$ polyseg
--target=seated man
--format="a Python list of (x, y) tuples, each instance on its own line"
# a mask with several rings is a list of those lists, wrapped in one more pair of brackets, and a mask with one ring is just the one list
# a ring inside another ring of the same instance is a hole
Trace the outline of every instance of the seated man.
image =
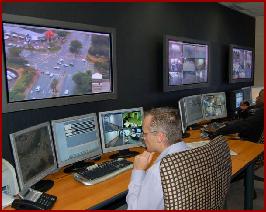
[(226, 126), (221, 128), (214, 132), (210, 133), (213, 134), (213, 136), (230, 134), (235, 133), (239, 133), (240, 138), (251, 141), (256, 142), (258, 141), (262, 131), (264, 128), (264, 89), (262, 89), (259, 94), (259, 95), (256, 99), (256, 104), (254, 108), (254, 114), (249, 116), (245, 119), (236, 120), (228, 123)]
[[(128, 193), (126, 198), (129, 210), (141, 209), (145, 210), (164, 209), (164, 204), (160, 173), (160, 162), (162, 158), (169, 154), (183, 151), (191, 149), (181, 140), (182, 135), (181, 128), (180, 119), (178, 115), (177, 109), (163, 108), (157, 108), (145, 113), (143, 124), (143, 136), (147, 147), (147, 151), (145, 151), (141, 154), (135, 157), (134, 164), (134, 168), (132, 172), (131, 180), (128, 189)], [(147, 169), (151, 162), (154, 151), (161, 154), (149, 169)]]
[(248, 101), (244, 101), (240, 103), (240, 107), (236, 109), (235, 114), (235, 119), (246, 119), (250, 114), (250, 105)]

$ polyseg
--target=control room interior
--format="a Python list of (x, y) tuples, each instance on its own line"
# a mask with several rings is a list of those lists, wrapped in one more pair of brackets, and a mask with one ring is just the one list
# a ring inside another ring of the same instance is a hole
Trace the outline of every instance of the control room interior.
[[(145, 110), (158, 107), (172, 107), (181, 113), (183, 138), (190, 137), (189, 130), (198, 130), (210, 123), (233, 121), (235, 111), (242, 101), (249, 101), (253, 106), (260, 90), (264, 88), (264, 2), (240, 2), (229, 3), (211, 2), (135, 3), (112, 3), (100, 2), (96, 3), (66, 2), (58, 3), (6, 2), (2, 3), (3, 23), (2, 40), (3, 44), (2, 71), (3, 104), (2, 115), (2, 158), (14, 167), (19, 165), (19, 170), (15, 175), (19, 189), (23, 193), (28, 185), (37, 178), (44, 178), (51, 174), (59, 179), (56, 172), (73, 179), (73, 184), (80, 180), (78, 176), (71, 173), (93, 162), (97, 163), (103, 158), (115, 153), (132, 157), (138, 153), (129, 149), (138, 147), (144, 148), (142, 124)], [(243, 178), (231, 183), (226, 206), (229, 210), (243, 210)], [(253, 201), (253, 209), (264, 209), (264, 182), (254, 182), (256, 194)], [(122, 198), (118, 198), (101, 209), (126, 209), (125, 194)], [(264, 165), (254, 173), (264, 178)], [(31, 165), (37, 168), (34, 173), (26, 168)], [(63, 169), (77, 162), (76, 166), (71, 167), (63, 173)], [(202, 133), (200, 141), (209, 135)], [(27, 142), (27, 145), (19, 146), (19, 142)], [(240, 139), (236, 133), (231, 139)], [(47, 170), (38, 174), (38, 168)], [(90, 186), (79, 182), (80, 186)], [(49, 139), (51, 144), (44, 143)], [(73, 150), (73, 156), (68, 152)], [(82, 162), (88, 158), (88, 163)], [(33, 143), (36, 139), (40, 143)], [(31, 162), (27, 164), (23, 159)], [(5, 189), (2, 185), (2, 194)]]

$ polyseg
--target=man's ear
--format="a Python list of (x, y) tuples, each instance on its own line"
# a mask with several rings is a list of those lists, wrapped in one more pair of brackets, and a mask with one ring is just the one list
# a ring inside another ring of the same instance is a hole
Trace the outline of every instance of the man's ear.
[(166, 140), (166, 136), (165, 133), (161, 132), (158, 132), (157, 135), (158, 139), (158, 143), (161, 143), (165, 141)]

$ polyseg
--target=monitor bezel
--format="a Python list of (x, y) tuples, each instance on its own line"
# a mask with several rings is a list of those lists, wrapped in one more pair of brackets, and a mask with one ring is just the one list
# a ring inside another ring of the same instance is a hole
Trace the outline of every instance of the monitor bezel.
[[(20, 187), (20, 191), (23, 192), (41, 180), (48, 175), (52, 173), (56, 170), (57, 170), (57, 162), (55, 153), (53, 140), (51, 131), (50, 124), (49, 122), (44, 122), (46, 123), (39, 124), (16, 132), (9, 135), (13, 152), (15, 163), (17, 175), (19, 182)], [(20, 165), (19, 158), (17, 151), (16, 140), (15, 136), (16, 137), (22, 134), (27, 133), (31, 131), (39, 129), (45, 127), (47, 127), (48, 132), (51, 143), (52, 153), (53, 151), (54, 164), (49, 168), (43, 171), (33, 178), (28, 181), (29, 182), (24, 182), (23, 179), (22, 170)]]
[(110, 34), (111, 60), (112, 87), (112, 91), (107, 93), (98, 93), (86, 94), (74, 96), (64, 96), (55, 98), (39, 99), (31, 100), (27, 101), (9, 102), (7, 92), (9, 92), (7, 86), (5, 57), (4, 43), (3, 41), (2, 54), (2, 71), (2, 109), (2, 113), (14, 112), (17, 111), (33, 109), (65, 105), (97, 101), (112, 99), (117, 99), (117, 77), (116, 54), (116, 31), (114, 28), (98, 26), (90, 25), (81, 23), (67, 22), (45, 19), (36, 18), (32, 17), (7, 14), (2, 14), (2, 23), (7, 22), (17, 24), (21, 24), (46, 27), (50, 27), (66, 29), (83, 31), (98, 32)]
[(128, 144), (120, 146), (107, 148), (105, 146), (105, 139), (103, 129), (102, 116), (107, 114), (110, 113), (118, 113), (131, 112), (135, 112), (140, 111), (142, 116), (142, 125), (143, 123), (144, 116), (143, 107), (139, 107), (137, 108), (123, 109), (110, 111), (100, 112), (99, 113), (99, 120), (100, 130), (102, 146), (103, 153), (105, 153), (117, 151), (131, 148), (138, 147), (144, 147), (145, 145), (142, 139), (142, 142), (134, 144)]
[[(163, 88), (164, 92), (176, 91), (180, 90), (191, 89), (208, 87), (210, 85), (211, 79), (211, 47), (210, 42), (193, 39), (184, 37), (180, 37), (169, 35), (164, 35), (163, 50), (163, 55), (164, 53), (163, 60)], [(191, 84), (173, 85), (169, 85), (169, 65), (168, 61), (169, 55), (168, 48), (169, 50), (169, 41), (172, 41), (181, 42), (194, 44), (205, 45), (208, 47), (207, 55), (208, 53), (208, 61), (207, 66), (208, 64), (207, 77), (207, 82), (195, 83)]]
[(185, 112), (186, 116), (185, 119), (186, 117), (186, 122), (187, 126), (190, 126), (196, 123), (198, 123), (205, 120), (204, 117), (203, 112), (202, 108), (203, 110), (202, 103), (202, 95), (194, 95), (185, 97), (184, 96), (185, 108), (187, 108), (187, 104), (186, 100), (189, 98), (198, 97), (200, 97), (201, 101), (201, 110), (202, 118), (194, 121), (192, 122), (188, 122), (187, 117), (187, 109)]
[[(226, 100), (226, 96), (225, 92), (217, 92), (215, 93), (210, 93), (202, 94), (202, 109), (204, 120), (211, 120), (216, 119), (225, 118), (227, 117), (227, 113)], [(203, 102), (204, 96), (211, 95), (216, 95), (218, 94), (222, 94), (224, 95), (225, 103), (224, 102), (225, 106), (224, 104), (225, 108), (224, 106), (225, 110), (225, 114), (220, 116), (212, 116), (206, 117), (205, 114), (205, 108), (203, 106)]]
[(184, 98), (181, 98), (178, 102), (178, 107), (180, 116), (181, 124), (182, 131), (184, 134), (187, 128), (187, 125), (186, 124), (188, 123), (184, 123), (183, 119), (184, 121), (185, 119), (185, 122), (186, 122), (186, 117), (185, 113), (184, 112), (185, 117), (184, 118), (182, 112), (182, 108), (181, 104), (185, 105), (184, 104)]
[[(55, 152), (56, 152), (58, 168), (61, 168), (68, 165), (87, 159), (92, 159), (94, 158), (102, 155), (101, 141), (100, 138), (98, 123), (98, 119), (96, 113), (89, 113), (91, 114), (87, 114), (79, 116), (75, 116), (51, 121), (52, 129), (54, 140)], [(94, 117), (95, 119), (96, 137), (98, 138), (99, 146), (100, 148), (98, 152), (92, 152), (95, 154), (89, 153), (85, 154), (75, 158), (69, 159), (63, 162), (60, 157), (58, 149), (59, 148), (58, 144), (56, 131), (55, 129), (55, 125), (58, 123), (62, 123), (68, 121), (80, 119), (88, 118), (90, 117)]]
[[(254, 74), (255, 56), (255, 49), (251, 47), (246, 47), (233, 44), (231, 44), (229, 48), (229, 70), (228, 75), (229, 73), (228, 79), (230, 84), (233, 83), (250, 82), (254, 83)], [(252, 70), (251, 77), (252, 78), (244, 78), (234, 79), (232, 78), (233, 70), (233, 48), (245, 50), (252, 51), (252, 67), (251, 72)]]

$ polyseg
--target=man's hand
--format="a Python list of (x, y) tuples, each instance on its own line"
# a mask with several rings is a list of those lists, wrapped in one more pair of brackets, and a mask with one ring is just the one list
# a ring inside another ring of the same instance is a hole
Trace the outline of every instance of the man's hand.
[(152, 159), (153, 155), (154, 154), (146, 151), (145, 151), (141, 154), (136, 156), (134, 160), (134, 169), (137, 170), (146, 170), (150, 163)]

